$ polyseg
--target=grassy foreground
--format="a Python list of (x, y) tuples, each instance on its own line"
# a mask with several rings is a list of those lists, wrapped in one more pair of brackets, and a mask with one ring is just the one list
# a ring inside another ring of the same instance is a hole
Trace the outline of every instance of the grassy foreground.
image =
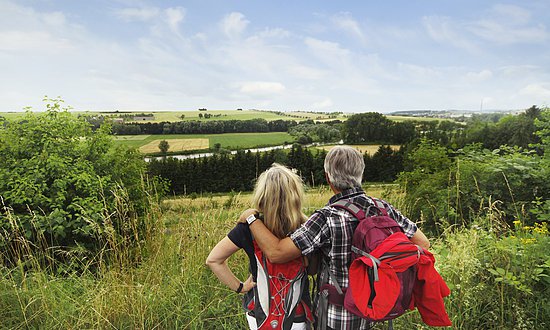
[[(23, 263), (14, 268), (1, 268), (0, 273), (0, 329), (246, 329), (246, 323), (241, 309), (239, 296), (220, 284), (204, 263), (209, 251), (233, 227), (240, 212), (249, 206), (250, 194), (230, 194), (221, 196), (209, 196), (166, 200), (162, 205), (161, 230), (146, 242), (142, 262), (136, 266), (123, 265), (102, 267), (97, 271), (63, 276)], [(550, 273), (550, 263), (547, 252), (550, 247), (547, 228), (524, 228), (518, 222), (516, 230), (509, 235), (497, 235), (488, 228), (478, 225), (469, 229), (449, 230), (440, 238), (430, 238), (437, 258), (437, 267), (451, 288), (453, 294), (446, 301), (448, 311), (456, 329), (542, 329), (550, 326), (548, 298), (541, 296), (540, 291)], [(326, 203), (331, 194), (327, 187), (308, 190), (304, 211), (309, 214)], [(416, 311), (393, 322), (396, 329), (428, 329), (421, 322)], [(238, 253), (229, 260), (230, 266), (241, 279), (246, 278), (248, 262), (244, 253)], [(383, 187), (367, 187), (367, 193), (374, 196), (383, 196)], [(400, 204), (395, 194), (386, 198), (398, 206)], [(491, 209), (487, 211), (486, 225), (490, 219)], [(376, 325), (377, 330), (387, 326)]]

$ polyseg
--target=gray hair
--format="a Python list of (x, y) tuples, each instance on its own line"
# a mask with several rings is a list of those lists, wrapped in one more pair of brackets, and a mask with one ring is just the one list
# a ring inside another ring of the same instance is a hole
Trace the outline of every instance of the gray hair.
[(333, 186), (340, 191), (361, 185), (362, 178), (365, 165), (363, 157), (360, 152), (349, 146), (335, 146), (327, 154), (324, 161), (324, 169), (327, 174)]

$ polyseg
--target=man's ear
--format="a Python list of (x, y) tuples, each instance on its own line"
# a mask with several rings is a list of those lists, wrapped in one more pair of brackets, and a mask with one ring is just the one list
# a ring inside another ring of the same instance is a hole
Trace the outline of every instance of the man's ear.
[(331, 181), (327, 172), (325, 172), (325, 177), (328, 184), (331, 189), (335, 194), (341, 192), (335, 188)]

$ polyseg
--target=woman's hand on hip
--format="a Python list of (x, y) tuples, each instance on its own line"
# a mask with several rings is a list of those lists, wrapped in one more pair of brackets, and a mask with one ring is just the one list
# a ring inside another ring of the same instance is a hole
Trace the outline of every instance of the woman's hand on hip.
[(253, 280), (253, 279), (252, 275), (250, 275), (247, 280), (243, 283), (243, 288), (241, 292), (241, 293), (245, 293), (253, 289), (256, 285), (256, 284)]

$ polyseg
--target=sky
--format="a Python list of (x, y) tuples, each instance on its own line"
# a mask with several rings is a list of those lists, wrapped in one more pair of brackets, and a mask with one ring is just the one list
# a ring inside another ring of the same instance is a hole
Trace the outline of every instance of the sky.
[(405, 0), (385, 1), (349, 0), (345, 1), (313, 0), (294, 1), (222, 0), (169, 1), (135, 0), (0, 0), (0, 111), (20, 111), (29, 105), (35, 110), (44, 110), (43, 96), (59, 97), (76, 110), (132, 110), (261, 109), (283, 111), (362, 112), (430, 109), (497, 110), (525, 109), (533, 105), (550, 106), (550, 0), (481, 1), (477, 0)]

